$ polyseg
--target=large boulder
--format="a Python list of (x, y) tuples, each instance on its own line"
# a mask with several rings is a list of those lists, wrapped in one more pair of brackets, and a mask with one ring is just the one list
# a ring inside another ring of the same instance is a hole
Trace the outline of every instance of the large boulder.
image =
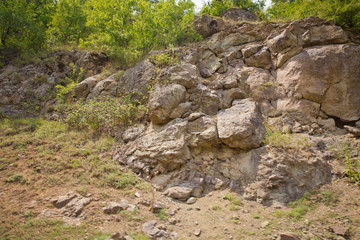
[(169, 83), (182, 85), (187, 88), (193, 88), (196, 84), (198, 79), (197, 68), (196, 66), (188, 63), (183, 63), (185, 64), (181, 64), (169, 67), (170, 68), (163, 69), (161, 73), (160, 72), (159, 80), (167, 82), (168, 81)]
[(149, 111), (149, 116), (152, 123), (157, 124), (163, 124), (168, 122), (172, 113), (174, 109), (178, 107), (180, 103), (184, 102), (186, 97), (186, 90), (184, 86), (177, 84), (171, 84), (167, 85), (156, 85), (150, 94), (149, 105), (148, 103)]
[(239, 21), (257, 21), (258, 19), (257, 15), (254, 13), (250, 11), (243, 9), (236, 8), (232, 8), (227, 10), (222, 14), (222, 18), (223, 17), (228, 20)]
[(193, 24), (194, 24), (195, 29), (202, 37), (206, 38), (212, 35), (213, 34), (218, 32), (224, 29), (225, 24), (223, 20), (218, 18), (212, 17), (207, 15), (203, 15), (200, 17), (196, 17)]
[(265, 134), (265, 129), (263, 125), (263, 118), (259, 109), (257, 105), (253, 100), (249, 99), (244, 99), (242, 100), (235, 100), (231, 108), (219, 111), (217, 115), (218, 122), (217, 123), (218, 133), (220, 140), (231, 148), (248, 149), (258, 148), (264, 140)]
[(157, 172), (164, 173), (177, 169), (186, 162), (186, 160), (190, 158), (190, 153), (185, 138), (187, 124), (187, 120), (176, 119), (163, 126), (152, 125), (144, 135), (129, 143), (115, 155), (115, 158), (127, 164), (131, 168), (137, 172), (142, 172), (148, 175), (153, 175), (159, 173)]
[(117, 86), (118, 88), (118, 94), (122, 95), (126, 95), (132, 93), (137, 92), (141, 94), (146, 94), (148, 90), (148, 87), (153, 79), (155, 78), (155, 66), (147, 59), (139, 63), (133, 68), (127, 70), (119, 81)]
[(321, 104), (321, 108), (327, 115), (337, 117), (345, 121), (352, 121), (360, 119), (360, 97), (359, 93), (360, 89), (360, 46), (347, 44), (342, 45), (331, 45), (315, 47), (304, 49), (302, 53), (292, 58), (277, 71), (277, 81), (284, 86), (288, 96), (293, 96), (299, 99), (303, 98)]

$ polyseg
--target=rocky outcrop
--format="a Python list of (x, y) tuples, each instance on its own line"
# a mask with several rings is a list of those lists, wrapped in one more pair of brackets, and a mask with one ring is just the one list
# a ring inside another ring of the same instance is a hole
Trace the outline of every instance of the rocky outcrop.
[[(350, 42), (350, 37), (339, 27), (318, 18), (310, 18), (282, 24), (266, 23), (261, 24), (245, 22), (232, 24), (224, 20), (203, 16), (195, 20), (196, 29), (206, 38), (196, 50), (197, 61), (164, 68), (159, 72), (158, 83), (150, 94), (149, 106), (151, 126), (134, 140), (119, 148), (115, 157), (146, 177), (151, 178), (159, 189), (169, 188), (166, 192), (169, 196), (177, 199), (186, 200), (196, 192), (197, 197), (206, 188), (218, 188), (228, 186), (235, 190), (243, 189), (247, 197), (264, 203), (286, 202), (296, 198), (306, 191), (326, 182), (331, 178), (330, 167), (319, 151), (312, 149), (310, 156), (301, 151), (297, 153), (282, 151), (269, 147), (264, 147), (265, 133), (264, 121), (275, 124), (283, 131), (304, 132), (306, 135), (339, 130), (333, 117), (345, 122), (359, 121), (360, 117), (358, 111), (359, 101), (355, 91), (360, 90), (359, 81), (359, 46)], [(346, 127), (354, 134), (354, 128)], [(192, 187), (181, 187), (185, 183)], [(308, 148), (313, 148), (310, 140)]]
[(80, 68), (83, 69), (83, 74), (87, 81), (77, 88), (77, 94), (81, 99), (90, 92), (92, 87), (97, 83), (96, 77), (89, 77), (101, 72), (102, 68), (108, 61), (108, 57), (103, 53), (97, 53), (77, 51), (59, 51), (50, 54), (42, 58), (41, 61), (27, 64), (23, 66), (13, 65), (8, 65), (4, 68), (0, 70), (0, 111), (10, 115), (19, 115), (30, 114), (37, 115), (46, 110), (46, 106), (53, 104), (55, 96), (55, 86), (59, 84), (64, 85), (65, 79), (74, 73), (74, 68), (76, 74), (80, 74)]
[[(354, 137), (359, 135), (360, 107), (360, 50), (355, 33), (346, 31), (330, 22), (312, 17), (287, 23), (232, 22), (203, 15), (194, 21), (195, 28), (205, 39), (200, 43), (185, 47), (151, 53), (178, 56), (177, 64), (157, 64), (146, 59), (126, 71), (122, 77), (113, 75), (103, 79), (98, 75), (87, 78), (74, 88), (74, 96), (84, 100), (101, 96), (123, 96), (148, 97), (149, 122), (127, 130), (122, 134), (123, 140), (114, 154), (114, 158), (128, 166), (141, 176), (152, 181), (159, 190), (165, 190), (170, 197), (186, 201), (190, 196), (199, 197), (204, 191), (226, 187), (245, 194), (250, 199), (265, 203), (284, 202), (297, 198), (303, 193), (328, 181), (331, 177), (328, 163), (320, 150), (315, 147), (315, 140), (310, 136), (326, 132), (340, 134), (351, 133)], [(284, 132), (303, 134), (308, 143), (308, 152), (288, 146), (283, 148), (266, 145), (266, 133), (265, 122)], [(2, 82), (4, 91), (11, 92), (15, 96), (0, 95), (1, 102), (12, 102), (17, 93), (11, 85)], [(36, 93), (42, 93), (51, 88), (51, 84), (36, 82)], [(2, 71), (1, 77), (12, 71), (10, 67)]]
[(236, 8), (232, 8), (227, 10), (221, 15), (227, 20), (238, 21), (257, 21), (258, 19), (257, 15), (254, 13), (250, 11), (243, 9)]

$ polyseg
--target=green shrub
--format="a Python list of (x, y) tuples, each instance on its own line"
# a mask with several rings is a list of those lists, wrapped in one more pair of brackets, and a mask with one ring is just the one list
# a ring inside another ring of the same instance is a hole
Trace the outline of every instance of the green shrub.
[(96, 131), (112, 133), (117, 129), (121, 129), (125, 126), (131, 125), (144, 117), (148, 113), (148, 109), (142, 104), (137, 104), (125, 98), (100, 97), (98, 98), (92, 99), (85, 102), (79, 101), (70, 106), (70, 109), (66, 113), (65, 122), (71, 126), (80, 129), (88, 129)]
[(168, 66), (179, 64), (179, 62), (180, 62), (177, 54), (171, 51), (169, 51), (159, 54), (155, 54), (149, 57), (150, 62), (151, 62), (158, 68), (162, 68)]
[(345, 155), (345, 160), (344, 162), (346, 167), (343, 173), (343, 176), (346, 176), (350, 181), (356, 185), (359, 185), (360, 183), (360, 157), (355, 158), (351, 158), (349, 151), (349, 149), (346, 145), (344, 149)]
[(60, 104), (65, 102), (73, 97), (73, 90), (74, 88), (77, 84), (78, 83), (83, 80), (84, 76), (84, 69), (81, 68), (81, 66), (78, 70), (74, 63), (70, 63), (70, 65), (69, 65), (72, 69), (72, 70), (69, 75), (69, 76), (62, 80), (61, 83), (55, 86), (57, 94), (57, 99)]
[(311, 143), (306, 137), (299, 134), (282, 133), (281, 131), (275, 129), (269, 125), (265, 124), (267, 135), (265, 141), (266, 144), (273, 147), (283, 148), (298, 149), (303, 149), (307, 148), (311, 146)]
[(19, 173), (9, 176), (7, 180), (5, 181), (11, 183), (20, 182), (22, 184), (26, 183), (27, 181), (23, 176), (21, 173)]

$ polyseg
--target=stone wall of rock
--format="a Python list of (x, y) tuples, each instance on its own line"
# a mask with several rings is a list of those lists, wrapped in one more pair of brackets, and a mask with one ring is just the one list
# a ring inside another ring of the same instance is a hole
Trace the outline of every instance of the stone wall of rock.
[[(189, 192), (188, 196), (197, 195), (206, 189), (227, 186), (244, 193), (247, 197), (264, 203), (285, 202), (294, 199), (303, 193), (331, 179), (331, 171), (327, 161), (311, 139), (310, 135), (326, 132), (346, 133), (345, 129), (339, 129), (335, 124), (335, 118), (350, 124), (360, 119), (360, 98), (356, 93), (360, 91), (360, 46), (353, 40), (354, 36), (337, 26), (318, 18), (309, 18), (288, 23), (232, 23), (206, 16), (195, 19), (195, 26), (206, 39), (195, 47), (186, 49), (187, 53), (191, 51), (192, 61), (183, 61), (178, 65), (163, 68), (157, 78), (163, 83), (155, 86), (150, 94), (149, 108), (151, 123), (148, 128), (141, 126), (142, 131), (128, 130), (138, 132), (137, 139), (119, 147), (115, 157), (139, 173), (153, 181), (159, 189), (175, 187), (171, 191)], [(265, 132), (264, 121), (277, 125), (280, 129), (292, 132), (303, 132), (310, 143), (308, 152), (279, 151), (264, 146)]]
[[(159, 68), (146, 59), (124, 73), (120, 79), (115, 80), (114, 75), (102, 80), (99, 75), (90, 76), (76, 86), (74, 90), (76, 98), (87, 99), (104, 95), (117, 96), (132, 93), (147, 94), (148, 87), (152, 86), (148, 103), (150, 122), (129, 129), (123, 133), (123, 142), (118, 147), (113, 157), (154, 183), (158, 189), (168, 189), (168, 194), (184, 198), (196, 196), (215, 188), (228, 187), (265, 204), (276, 202), (287, 202), (331, 179), (331, 170), (322, 150), (318, 149), (311, 135), (327, 132), (343, 134), (347, 131), (360, 132), (360, 58), (359, 33), (346, 31), (330, 22), (314, 17), (287, 23), (267, 23), (233, 22), (207, 16), (202, 16), (194, 20), (195, 29), (206, 39), (202, 42), (172, 50), (179, 56), (179, 64)], [(276, 126), (284, 132), (303, 133), (309, 144), (307, 151), (285, 151), (266, 146), (264, 142), (266, 135), (265, 122)], [(335, 122), (351, 126), (340, 129)], [(9, 101), (2, 97), (2, 102)]]
[[(33, 114), (38, 116), (48, 104), (53, 104), (55, 99), (54, 87), (69, 75), (73, 70), (70, 64), (74, 64), (77, 69), (81, 68), (84, 69), (85, 78), (89, 77), (102, 71), (102, 67), (108, 62), (108, 57), (103, 53), (95, 53), (80, 51), (59, 51), (50, 54), (39, 61), (30, 63), (23, 66), (9, 64), (0, 70), (0, 112), (7, 114), (22, 114), (27, 107), (35, 103), (40, 104)], [(96, 82), (95, 78), (91, 77), (92, 80), (88, 79), (79, 88), (92, 88)]]

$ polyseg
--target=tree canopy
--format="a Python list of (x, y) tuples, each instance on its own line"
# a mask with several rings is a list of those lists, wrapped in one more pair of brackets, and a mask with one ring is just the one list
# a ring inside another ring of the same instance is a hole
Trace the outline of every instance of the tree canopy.
[[(0, 57), (6, 52), (36, 51), (43, 48), (51, 48), (52, 46), (67, 45), (89, 49), (100, 49), (112, 54), (116, 54), (124, 56), (129, 53), (133, 55), (142, 55), (152, 50), (199, 39), (191, 24), (195, 14), (195, 4), (190, 0), (0, 0)], [(312, 16), (316, 16), (333, 21), (342, 26), (360, 29), (360, 0), (273, 0), (272, 6), (266, 11), (264, 10), (265, 0), (212, 0), (204, 6), (200, 13), (216, 16), (221, 16), (226, 9), (233, 8), (243, 8), (260, 15), (262, 20), (292, 20)]]

